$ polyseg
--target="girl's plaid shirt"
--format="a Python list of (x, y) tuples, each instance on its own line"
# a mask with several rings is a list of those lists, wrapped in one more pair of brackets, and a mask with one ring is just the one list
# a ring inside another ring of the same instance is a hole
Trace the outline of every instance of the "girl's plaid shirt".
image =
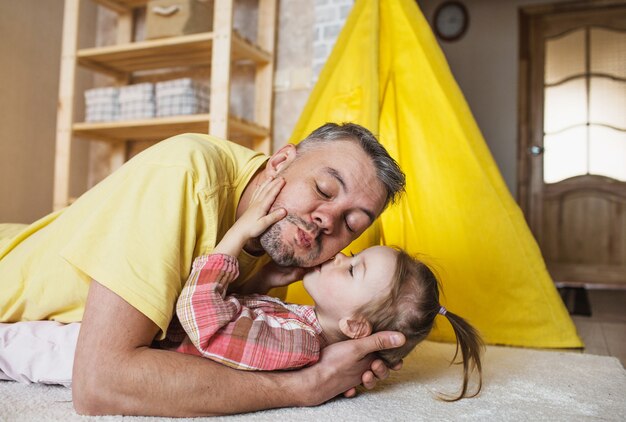
[(238, 263), (235, 257), (221, 254), (212, 254), (198, 257), (194, 262), (190, 276), (179, 297), (177, 305), (177, 316), (187, 336), (175, 350), (181, 352), (203, 356), (237, 369), (250, 370), (273, 370), (295, 368), (314, 363), (319, 360), (320, 349), (327, 345), (313, 307), (285, 303), (275, 298), (264, 295), (241, 296), (235, 295), (224, 296), (228, 285), (239, 276)]

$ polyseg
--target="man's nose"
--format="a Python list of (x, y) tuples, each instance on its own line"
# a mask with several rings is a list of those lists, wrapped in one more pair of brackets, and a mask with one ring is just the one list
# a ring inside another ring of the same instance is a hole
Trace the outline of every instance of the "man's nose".
[(329, 235), (333, 233), (339, 213), (332, 209), (326, 208), (319, 208), (313, 213), (312, 218), (316, 225), (320, 228), (320, 232)]

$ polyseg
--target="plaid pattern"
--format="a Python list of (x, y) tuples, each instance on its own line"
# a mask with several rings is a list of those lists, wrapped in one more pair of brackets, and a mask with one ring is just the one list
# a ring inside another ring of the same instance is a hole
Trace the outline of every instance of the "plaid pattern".
[(128, 120), (152, 118), (155, 116), (155, 111), (156, 107), (155, 103), (154, 84), (150, 83), (141, 83), (119, 87), (119, 95), (120, 111), (119, 120)]
[(194, 261), (190, 276), (179, 297), (177, 305), (177, 316), (187, 335), (176, 351), (203, 356), (237, 369), (250, 370), (272, 370), (294, 368), (317, 362), (321, 348), (327, 345), (313, 307), (283, 303), (275, 298), (263, 295), (240, 296), (234, 295), (224, 296), (228, 283), (236, 279), (238, 275), (238, 264), (235, 257), (219, 254), (200, 256)]
[(106, 87), (102, 88), (97, 88), (86, 90), (84, 94), (85, 98), (85, 122), (101, 122), (118, 120), (119, 116), (119, 102), (118, 97), (119, 93), (119, 89), (115, 87)]
[(208, 112), (209, 108), (209, 89), (207, 85), (194, 80), (190, 78), (182, 78), (180, 79), (170, 80), (157, 83), (155, 87), (156, 95), (156, 114), (158, 117), (204, 113)]

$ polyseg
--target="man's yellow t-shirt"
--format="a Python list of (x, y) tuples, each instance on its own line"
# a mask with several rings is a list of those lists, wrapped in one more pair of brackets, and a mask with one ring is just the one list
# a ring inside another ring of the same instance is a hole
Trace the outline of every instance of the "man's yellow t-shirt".
[[(68, 208), (51, 214), (13, 234), (10, 240), (0, 238), (0, 323), (33, 320), (55, 320), (63, 323), (81, 321), (89, 283), (93, 278), (114, 292), (157, 324), (164, 336), (173, 314), (177, 298), (190, 272), (192, 261), (196, 256), (210, 252), (235, 220), (236, 209), (244, 189), (252, 177), (266, 163), (266, 156), (233, 143), (206, 135), (184, 134), (162, 141), (128, 161), (125, 165), (82, 196)], [(245, 280), (252, 270), (268, 260), (254, 258), (242, 252), (240, 258), (240, 280)]]

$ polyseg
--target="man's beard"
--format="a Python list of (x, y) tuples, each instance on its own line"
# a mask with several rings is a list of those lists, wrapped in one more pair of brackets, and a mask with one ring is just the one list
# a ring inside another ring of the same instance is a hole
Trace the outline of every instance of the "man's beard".
[(282, 266), (294, 266), (301, 267), (312, 266), (314, 261), (321, 255), (321, 246), (320, 237), (316, 236), (312, 241), (310, 251), (304, 256), (299, 257), (295, 256), (295, 252), (293, 247), (283, 242), (282, 235), (282, 229), (287, 224), (292, 224), (308, 231), (312, 231), (313, 228), (298, 216), (289, 213), (285, 218), (274, 224), (260, 236), (260, 242), (263, 248), (273, 261)]

